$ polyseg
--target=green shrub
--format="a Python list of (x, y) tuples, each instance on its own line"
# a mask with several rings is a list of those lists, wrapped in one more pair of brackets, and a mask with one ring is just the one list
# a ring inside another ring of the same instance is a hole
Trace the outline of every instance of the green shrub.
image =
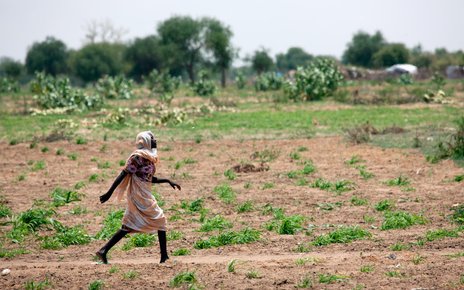
[(197, 281), (196, 273), (194, 272), (185, 271), (178, 274), (174, 276), (171, 280), (169, 284), (170, 287), (179, 287), (183, 285), (183, 284), (187, 284), (189, 289), (190, 289), (191, 285), (193, 285), (198, 282)]
[(208, 73), (205, 71), (200, 71), (198, 75), (198, 81), (193, 84), (192, 87), (193, 92), (199, 96), (209, 96), (214, 95), (217, 89), (217, 88), (214, 82), (210, 80), (209, 79)]
[(256, 91), (262, 91), (277, 90), (281, 89), (284, 82), (283, 83), (283, 78), (277, 75), (277, 73), (273, 72), (268, 72), (260, 75), (256, 78), (255, 83), (255, 87)]
[(12, 250), (2, 249), (0, 246), (0, 258), (12, 258), (18, 255), (26, 254), (30, 252), (29, 251), (25, 249), (22, 248), (18, 249), (10, 249)]
[(105, 219), (103, 223), (102, 229), (95, 235), (95, 238), (101, 240), (105, 240), (110, 238), (120, 229), (122, 225), (121, 220), (124, 214), (124, 210), (116, 210), (110, 212)]
[(349, 243), (355, 240), (363, 239), (368, 238), (372, 236), (367, 230), (363, 229), (358, 226), (343, 226), (327, 234), (319, 235), (312, 243), (313, 245), (318, 246), (323, 246), (328, 245), (332, 243)]
[(241, 204), (237, 205), (236, 209), (238, 213), (251, 212), (254, 208), (252, 201), (247, 201)]
[(156, 239), (154, 235), (153, 234), (143, 233), (137, 233), (135, 234), (130, 236), (129, 240), (123, 245), (122, 250), (126, 251), (134, 248), (135, 247), (148, 247), (153, 245)]
[(53, 200), (53, 205), (57, 207), (62, 206), (68, 203), (75, 201), (80, 201), (82, 195), (79, 193), (75, 191), (68, 189), (59, 188), (55, 188), (50, 194), (50, 196)]
[(340, 85), (343, 79), (343, 77), (335, 63), (331, 60), (324, 58), (318, 58), (313, 60), (309, 66), (305, 68), (299, 67), (295, 75), (295, 83), (286, 82), (284, 86), (284, 92), (289, 98), (296, 101), (307, 100), (318, 100), (326, 97), (335, 92)]
[(368, 200), (363, 198), (360, 198), (356, 196), (353, 196), (350, 201), (352, 202), (350, 203), (356, 206), (361, 206), (366, 205), (368, 204)]
[(183, 200), (181, 202), (181, 208), (190, 212), (198, 212), (202, 210), (203, 208), (203, 202), (204, 202), (203, 198), (199, 198), (190, 202)]
[(6, 217), (11, 215), (11, 210), (7, 205), (3, 204), (0, 203), (0, 218)]
[(239, 232), (229, 231), (223, 232), (216, 236), (210, 236), (209, 238), (196, 241), (194, 244), (194, 248), (199, 249), (205, 249), (213, 247), (218, 247), (233, 244), (242, 244), (251, 243), (260, 240), (260, 232), (256, 230), (250, 228), (246, 228)]
[(393, 209), (394, 205), (394, 203), (392, 201), (388, 200), (382, 200), (375, 205), (375, 209), (378, 211), (385, 211)]
[(401, 211), (392, 212), (386, 211), (384, 217), (384, 221), (381, 226), (381, 230), (400, 229), (404, 229), (417, 224), (425, 224), (426, 221), (425, 218), (419, 215), (411, 214), (407, 212)]
[(97, 92), (101, 94), (104, 97), (108, 99), (129, 99), (133, 98), (132, 88), (133, 86), (133, 81), (128, 79), (121, 75), (113, 77), (106, 76), (98, 80), (96, 86)]
[(42, 243), (42, 247), (46, 249), (57, 249), (64, 248), (70, 245), (79, 245), (86, 244), (90, 242), (91, 238), (82, 227), (78, 226), (73, 227), (55, 226), (57, 231), (55, 235), (45, 237)]
[(223, 217), (219, 215), (217, 215), (212, 218), (208, 219), (204, 221), (199, 230), (199, 231), (203, 232), (207, 232), (215, 230), (223, 230), (229, 228), (230, 228), (234, 225), (229, 221), (227, 220)]
[(45, 169), (46, 166), (45, 161), (41, 160), (36, 161), (33, 165), (32, 168), (33, 171), (37, 171)]
[(62, 108), (72, 110), (83, 110), (96, 109), (101, 107), (103, 103), (103, 99), (97, 95), (92, 96), (86, 95), (83, 91), (71, 88), (69, 78), (60, 79), (56, 79), (51, 76), (47, 76), (42, 73), (36, 73), (35, 79), (31, 82), (31, 90), (35, 95), (34, 97), (41, 108), (46, 109)]
[(236, 179), (236, 175), (234, 171), (230, 169), (229, 169), (225, 171), (224, 172), (224, 176), (228, 178), (228, 180), (234, 180)]
[(443, 239), (447, 237), (459, 237), (459, 235), (458, 230), (436, 229), (438, 230), (431, 230), (427, 231), (425, 236), (425, 240), (430, 242), (432, 241), (439, 240)]
[(453, 212), (451, 216), (450, 217), (452, 221), (458, 224), (463, 225), (464, 223), (464, 204), (463, 204), (456, 206), (451, 208), (451, 209)]
[(223, 185), (216, 186), (213, 191), (218, 194), (219, 198), (227, 204), (229, 204), (236, 200), (236, 194), (230, 186), (231, 185), (225, 184), (221, 184)]
[(89, 284), (88, 289), (89, 290), (99, 290), (103, 288), (104, 284), (105, 283), (101, 280), (97, 280), (93, 281)]
[(408, 177), (405, 177), (401, 175), (398, 177), (387, 181), (386, 184), (390, 186), (406, 186), (410, 184)]
[(239, 90), (245, 88), (246, 84), (246, 79), (242, 72), (238, 72), (234, 80), (235, 82), (235, 84)]
[(11, 79), (13, 78), (4, 77), (0, 79), (0, 93), (16, 93), (20, 91), (20, 86), (18, 82), (18, 81)]
[(190, 254), (190, 250), (189, 250), (185, 248), (181, 248), (179, 249), (178, 249), (172, 252), (172, 255), (175, 256), (183, 256), (188, 255)]

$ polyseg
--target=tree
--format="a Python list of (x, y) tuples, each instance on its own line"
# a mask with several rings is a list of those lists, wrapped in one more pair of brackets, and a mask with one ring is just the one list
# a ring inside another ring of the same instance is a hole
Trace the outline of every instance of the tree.
[(252, 67), (255, 72), (259, 75), (264, 72), (271, 70), (271, 69), (274, 65), (272, 58), (270, 57), (268, 53), (265, 49), (260, 49), (262, 50), (255, 51), (254, 54), (251, 59)]
[(122, 43), (122, 38), (128, 31), (124, 28), (116, 28), (113, 23), (109, 20), (98, 22), (93, 20), (87, 24), (85, 28), (86, 32), (85, 37), (85, 44), (100, 42)]
[(400, 43), (389, 44), (382, 47), (379, 51), (374, 54), (373, 59), (374, 65), (377, 67), (387, 67), (391, 66), (395, 64), (407, 63), (409, 60), (409, 51), (404, 44)]
[(28, 72), (32, 74), (37, 71), (42, 71), (48, 74), (55, 76), (60, 73), (64, 73), (67, 71), (67, 67), (68, 51), (66, 45), (61, 41), (53, 37), (48, 36), (44, 42), (38, 42), (34, 43), (27, 53), (26, 60), (26, 67)]
[(93, 44), (89, 44), (83, 47), (74, 54), (72, 62), (74, 73), (85, 82), (96, 81), (105, 75), (115, 76), (116, 75), (124, 72), (123, 55), (126, 46), (120, 44), (102, 43), (95, 43)]
[(3, 76), (11, 78), (16, 80), (20, 77), (24, 70), (24, 66), (19, 62), (7, 57), (4, 57), (0, 58), (0, 77), (4, 77)]
[(286, 71), (293, 70), (300, 66), (304, 66), (308, 65), (313, 58), (313, 56), (309, 54), (301, 48), (297, 47), (290, 47), (285, 54), (283, 53), (277, 54), (276, 59), (276, 66), (279, 71)]
[(153, 35), (142, 38), (136, 38), (134, 42), (129, 45), (124, 55), (125, 60), (131, 64), (131, 68), (129, 74), (133, 77), (140, 81), (143, 75), (147, 75), (155, 69), (160, 70), (163, 65), (163, 54), (162, 49), (159, 38)]
[(374, 54), (380, 50), (385, 44), (385, 41), (380, 31), (378, 31), (372, 36), (367, 33), (360, 31), (354, 35), (352, 41), (348, 43), (347, 48), (343, 54), (342, 58), (342, 62), (346, 64), (356, 65), (366, 67), (374, 67), (373, 58)]
[(161, 43), (164, 47), (166, 60), (171, 68), (180, 66), (184, 68), (187, 72), (191, 82), (195, 83), (195, 66), (199, 64), (202, 59), (201, 49), (204, 48), (204, 39), (203, 37), (204, 27), (203, 23), (188, 16), (174, 16), (159, 24), (157, 29)]
[(231, 65), (235, 55), (235, 51), (232, 45), (231, 40), (233, 34), (230, 28), (219, 21), (215, 19), (210, 18), (206, 18), (202, 20), (206, 28), (205, 43), (205, 47), (212, 52), (214, 66), (221, 71), (221, 83), (222, 87), (226, 87), (226, 74)]

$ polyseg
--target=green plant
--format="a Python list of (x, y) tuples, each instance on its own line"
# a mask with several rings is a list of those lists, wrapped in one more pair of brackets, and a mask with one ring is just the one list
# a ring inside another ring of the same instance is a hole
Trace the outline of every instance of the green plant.
[(155, 236), (152, 234), (142, 233), (138, 233), (133, 235), (132, 235), (128, 241), (123, 245), (122, 250), (126, 251), (129, 250), (133, 249), (135, 247), (148, 247), (154, 244), (155, 240)]
[(237, 259), (232, 259), (232, 260), (228, 262), (227, 267), (227, 271), (230, 273), (235, 273), (235, 267), (237, 263)]
[(393, 251), (401, 251), (408, 248), (408, 246), (400, 243), (396, 243), (394, 244), (389, 248)]
[(31, 233), (36, 231), (41, 228), (49, 228), (57, 223), (51, 216), (55, 213), (52, 209), (33, 208), (26, 211), (22, 212), (17, 215), (12, 217), (12, 222), (13, 226), (11, 231), (7, 233), (7, 237), (11, 239), (15, 243), (19, 243), (23, 241), (27, 235)]
[(78, 145), (82, 145), (87, 144), (87, 140), (83, 137), (82, 136), (78, 136), (76, 139), (76, 144)]
[(330, 284), (336, 282), (341, 282), (349, 278), (347, 276), (328, 274), (319, 274), (319, 283), (326, 284)]
[(336, 202), (334, 203), (326, 202), (324, 203), (318, 203), (317, 206), (319, 208), (322, 210), (326, 211), (330, 211), (338, 207), (339, 207), (343, 206), (343, 202)]
[(45, 280), (38, 282), (36, 282), (32, 280), (27, 281), (24, 286), (25, 290), (42, 290), (44, 289), (52, 286), (50, 280), (49, 282), (48, 277), (46, 277)]
[(70, 245), (81, 245), (86, 244), (90, 242), (91, 238), (82, 227), (78, 226), (72, 227), (67, 227), (59, 225), (60, 226), (55, 226), (56, 231), (55, 235), (45, 237), (42, 243), (42, 247), (46, 249), (57, 249), (64, 248)]
[(367, 205), (368, 204), (368, 200), (364, 198), (360, 198), (356, 196), (353, 196), (350, 201), (352, 205), (359, 206)]
[(367, 230), (363, 229), (358, 226), (343, 226), (327, 234), (319, 235), (321, 236), (316, 237), (312, 244), (316, 246), (323, 246), (328, 245), (332, 243), (349, 243), (355, 240), (363, 239), (368, 238), (372, 236)]
[(73, 209), (69, 210), (69, 213), (75, 215), (79, 215), (86, 214), (88, 212), (87, 208), (80, 206), (75, 206)]
[(139, 273), (137, 271), (133, 270), (129, 270), (129, 271), (123, 274), (123, 277), (126, 279), (134, 279), (139, 276)]
[(46, 166), (45, 161), (41, 160), (36, 161), (33, 165), (32, 168), (33, 171), (37, 171), (45, 169)]
[(223, 216), (217, 215), (212, 218), (208, 219), (205, 219), (199, 230), (199, 231), (203, 232), (207, 232), (215, 230), (222, 230), (227, 229), (232, 227), (233, 225), (230, 221), (226, 220)]
[(108, 239), (112, 237), (116, 231), (120, 229), (122, 225), (121, 220), (124, 214), (124, 210), (116, 210), (108, 213), (103, 223), (102, 229), (95, 235), (95, 238), (100, 240), (104, 240)]
[(215, 187), (213, 190), (218, 195), (221, 200), (227, 204), (229, 204), (236, 200), (236, 194), (230, 186), (231, 185), (226, 184), (222, 184)]
[(238, 205), (237, 205), (236, 209), (238, 213), (251, 212), (254, 208), (252, 201), (245, 201), (245, 202)]
[(196, 273), (192, 271), (185, 271), (175, 275), (170, 281), (169, 286), (172, 287), (179, 287), (183, 285), (183, 284), (187, 284), (190, 288), (190, 286), (196, 284), (198, 280), (197, 281)]
[(230, 169), (229, 169), (225, 171), (224, 172), (224, 176), (228, 178), (228, 180), (234, 180), (236, 179), (236, 175), (234, 171)]
[(298, 288), (311, 288), (313, 287), (313, 283), (311, 278), (309, 276), (305, 276), (304, 278), (303, 276), (295, 287)]
[(264, 190), (274, 188), (275, 184), (274, 186), (274, 183), (270, 182), (267, 182), (263, 184), (262, 189)]
[(358, 163), (365, 162), (365, 160), (363, 160), (361, 156), (357, 155), (354, 155), (348, 160), (344, 162), (348, 165), (353, 165)]
[(183, 237), (183, 233), (179, 231), (172, 230), (167, 233), (167, 239), (168, 241), (177, 240), (181, 239)]
[(57, 207), (62, 206), (68, 203), (75, 201), (80, 201), (82, 196), (83, 195), (73, 190), (60, 188), (58, 187), (53, 190), (50, 194), (50, 196), (53, 200), (53, 205)]
[(89, 96), (82, 91), (71, 87), (70, 82), (68, 78), (58, 79), (46, 75), (42, 73), (36, 73), (35, 79), (31, 82), (31, 89), (34, 94), (34, 99), (37, 100), (39, 106), (44, 109), (50, 109), (61, 108), (65, 110), (83, 110), (96, 109), (101, 107), (103, 103), (103, 99), (98, 95)]
[(68, 154), (68, 157), (69, 159), (74, 161), (77, 160), (77, 154), (75, 153), (72, 153)]
[(25, 249), (22, 248), (18, 249), (10, 249), (12, 250), (2, 249), (0, 246), (0, 258), (12, 258), (18, 255), (25, 254), (29, 253), (29, 251)]
[(422, 256), (418, 254), (414, 256), (412, 260), (413, 264), (417, 265), (421, 263), (421, 262), (425, 260), (425, 257)]
[(98, 173), (94, 173), (90, 175), (88, 179), (90, 183), (91, 182), (97, 182), (103, 179), (102, 178)]
[(190, 250), (185, 248), (179, 248), (181, 249), (177, 249), (174, 251), (172, 253), (173, 256), (183, 256), (188, 255), (190, 254)]
[(424, 224), (426, 221), (424, 217), (420, 215), (411, 214), (407, 212), (401, 211), (391, 212), (387, 211), (384, 216), (384, 220), (381, 226), (381, 230), (400, 229), (404, 229), (417, 224)]
[(289, 155), (289, 157), (293, 160), (299, 160), (301, 159), (301, 155), (297, 152), (291, 152)]
[(6, 217), (11, 215), (11, 209), (6, 205), (2, 203), (0, 203), (0, 218)]
[(408, 177), (403, 177), (401, 174), (399, 177), (389, 180), (387, 180), (386, 184), (390, 186), (406, 186), (410, 184)]
[(373, 207), (378, 211), (385, 211), (390, 210), (394, 208), (394, 203), (392, 201), (388, 200), (383, 200), (379, 202)]
[(451, 208), (451, 210), (454, 212), (450, 215), (450, 219), (454, 222), (458, 224), (463, 225), (464, 223), (464, 204), (463, 204), (456, 206)]
[(386, 276), (391, 277), (404, 277), (404, 274), (400, 272), (396, 271), (388, 271), (387, 273), (386, 271)]
[(45, 146), (46, 147), (42, 147), (41, 150), (42, 153), (45, 153), (49, 151), (49, 148)]
[(257, 159), (262, 163), (271, 162), (278, 158), (279, 154), (280, 156), (280, 151), (277, 149), (272, 148), (268, 149), (265, 149), (261, 151), (255, 151), (251, 156), (252, 159)]
[(447, 237), (459, 237), (459, 235), (458, 230), (436, 229), (438, 230), (431, 230), (427, 231), (425, 236), (425, 240), (430, 242), (432, 241), (439, 240), (443, 239)]
[(283, 83), (283, 78), (279, 76), (274, 72), (268, 72), (262, 74), (257, 77), (254, 84), (255, 86), (255, 90), (258, 91), (262, 91), (277, 90), (281, 89), (282, 86), (284, 82)]
[(252, 270), (248, 271), (245, 275), (248, 279), (253, 279), (260, 278), (260, 275), (258, 271), (254, 270)]
[(238, 232), (230, 231), (223, 232), (216, 236), (210, 236), (209, 238), (196, 241), (194, 244), (194, 248), (199, 249), (205, 249), (213, 247), (218, 247), (233, 244), (242, 244), (251, 243), (260, 240), (260, 232), (256, 230), (250, 228), (246, 228)]
[(464, 174), (460, 175), (456, 175), (453, 180), (456, 182), (459, 182), (464, 181)]
[(114, 265), (109, 269), (109, 273), (112, 274), (119, 272), (119, 270), (120, 270), (118, 266)]
[(193, 92), (199, 96), (209, 96), (214, 95), (217, 89), (217, 88), (214, 82), (210, 80), (209, 79), (208, 73), (205, 71), (200, 71), (198, 74), (198, 80), (192, 86), (192, 88)]
[(360, 174), (362, 178), (366, 180), (371, 178), (374, 177), (374, 174), (370, 172), (369, 172), (363, 168), (359, 168), (359, 174)]
[(373, 272), (374, 268), (374, 266), (372, 265), (363, 265), (360, 270), (363, 273), (368, 273)]
[(340, 85), (343, 79), (343, 77), (336, 65), (332, 60), (325, 58), (317, 58), (309, 64), (306, 68), (300, 67), (298, 68), (295, 74), (295, 81), (294, 83), (287, 81), (284, 85), (284, 91), (286, 95), (289, 98), (296, 101), (304, 100), (318, 100), (326, 97), (334, 93)]
[(56, 151), (56, 155), (58, 155), (59, 156), (64, 154), (64, 150), (60, 148), (59, 147)]
[(318, 259), (310, 257), (306, 257), (302, 258), (298, 258), (295, 262), (296, 265), (299, 266), (303, 266), (309, 263), (312, 264), (316, 264), (318, 261)]
[(123, 75), (113, 77), (109, 76), (102, 77), (104, 78), (99, 79), (96, 85), (97, 92), (101, 94), (104, 98), (111, 99), (131, 99), (133, 96), (132, 89), (133, 85), (133, 81), (126, 79)]
[(89, 290), (99, 290), (103, 288), (104, 284), (105, 283), (101, 280), (97, 280), (93, 281), (89, 284), (88, 289)]

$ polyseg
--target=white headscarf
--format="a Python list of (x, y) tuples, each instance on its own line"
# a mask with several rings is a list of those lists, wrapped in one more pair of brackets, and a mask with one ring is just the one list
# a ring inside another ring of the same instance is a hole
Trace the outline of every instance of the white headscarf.
[(155, 148), (151, 148), (151, 141), (152, 137), (156, 140), (155, 136), (154, 135), (151, 131), (143, 131), (138, 134), (136, 138), (136, 146), (138, 149), (134, 151), (131, 155), (138, 155), (147, 159), (153, 162), (153, 163), (157, 163), (158, 161), (157, 149)]

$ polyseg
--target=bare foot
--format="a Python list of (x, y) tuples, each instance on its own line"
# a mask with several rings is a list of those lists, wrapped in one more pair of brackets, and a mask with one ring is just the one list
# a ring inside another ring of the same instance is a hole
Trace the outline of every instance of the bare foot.
[(97, 252), (96, 253), (97, 257), (99, 257), (103, 264), (108, 264), (107, 258), (105, 253), (103, 253), (99, 251)]
[(170, 258), (166, 255), (162, 255), (161, 257), (160, 264), (162, 263), (166, 263), (164, 262)]

